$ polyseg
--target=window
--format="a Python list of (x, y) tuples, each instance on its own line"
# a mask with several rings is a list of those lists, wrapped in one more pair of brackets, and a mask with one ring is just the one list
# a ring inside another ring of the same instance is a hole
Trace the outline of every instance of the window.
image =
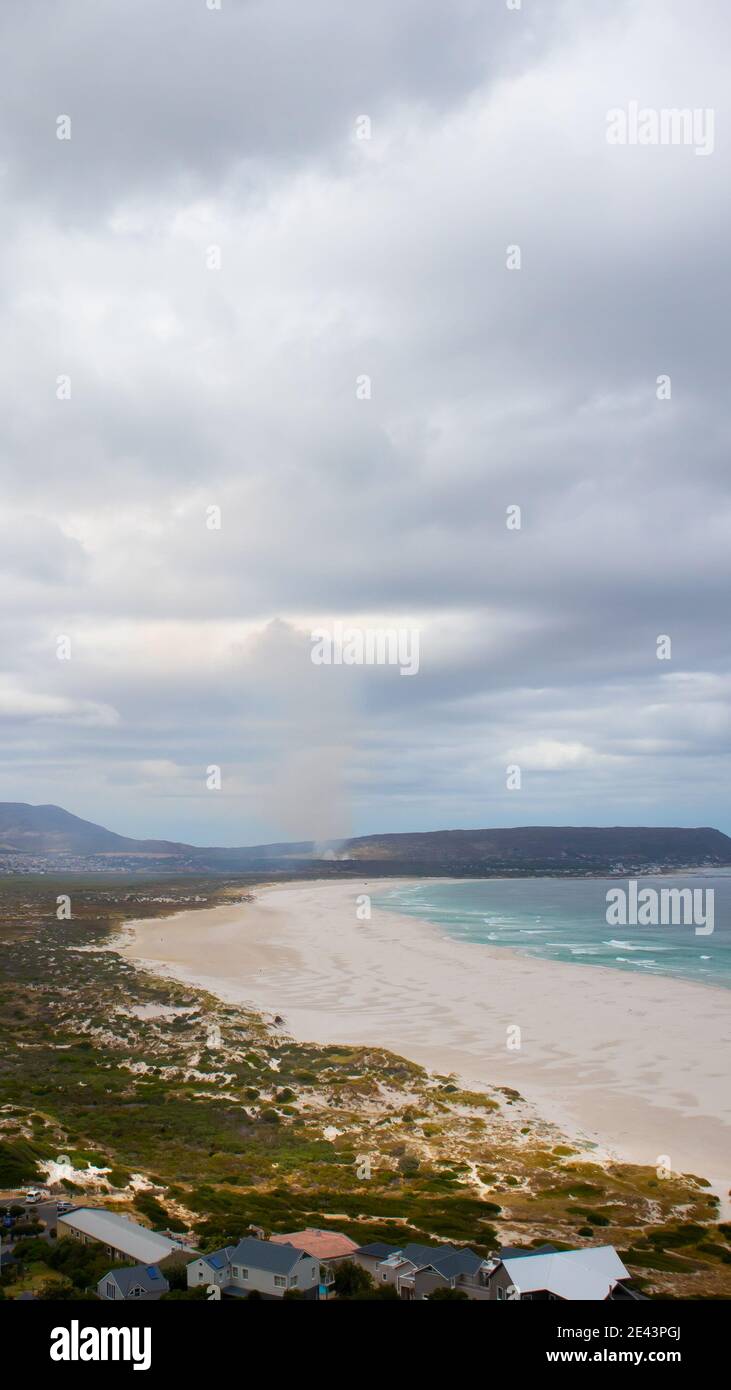
[(239, 1277), (239, 1267), (233, 1266), (232, 1267), (232, 1273), (234, 1277)]
[(107, 1280), (105, 1290), (107, 1299), (116, 1299), (116, 1284), (111, 1280)]
[(242, 1280), (248, 1280), (249, 1276), (249, 1272), (248, 1268), (241, 1268), (240, 1273)]
[(130, 1290), (130, 1297), (134, 1298), (138, 1298), (142, 1296), (142, 1290), (140, 1286), (136, 1286)]
[(274, 1286), (278, 1288), (286, 1288), (286, 1278), (279, 1276), (274, 1275)]
[(317, 1276), (316, 1266), (312, 1266), (311, 1271), (311, 1275), (314, 1280)]
[(505, 1290), (498, 1284), (497, 1291), (497, 1301), (505, 1301)]
[(293, 1287), (297, 1286), (298, 1282), (298, 1276), (296, 1275), (291, 1277), (290, 1282), (290, 1286)]

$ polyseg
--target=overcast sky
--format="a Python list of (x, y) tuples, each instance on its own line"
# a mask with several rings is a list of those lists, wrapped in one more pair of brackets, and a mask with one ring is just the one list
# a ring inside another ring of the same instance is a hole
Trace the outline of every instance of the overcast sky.
[[(729, 831), (729, 282), (728, 55), (731, 9), (725, 0), (525, 0), (518, 11), (497, 0), (221, 0), (220, 11), (201, 0), (29, 0), (1, 7), (0, 170), (3, 197), (2, 344), (0, 799), (55, 803), (124, 833), (228, 844), (388, 830), (547, 823), (716, 825)], [(313, 666), (310, 631), (333, 623), (420, 631), (419, 673), (403, 677), (395, 666)], [(639, 106), (714, 110), (714, 146), (608, 144), (607, 110)], [(657, 660), (657, 638), (671, 637), (671, 660)], [(221, 766), (221, 790), (206, 788), (209, 766)], [(521, 789), (507, 790), (506, 767), (519, 766)], [(507, 529), (507, 507), (521, 507), (521, 529)], [(221, 530), (208, 529), (208, 507), (221, 507)], [(521, 269), (507, 268), (509, 247), (520, 247)]]

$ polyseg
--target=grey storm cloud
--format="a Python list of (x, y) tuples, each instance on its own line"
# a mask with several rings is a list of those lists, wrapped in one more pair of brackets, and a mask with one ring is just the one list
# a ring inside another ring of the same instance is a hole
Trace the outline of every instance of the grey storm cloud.
[[(404, 0), (402, 4), (224, 0), (218, 13), (199, 0), (30, 1), (3, 9), (0, 153), (6, 249), (0, 268), (0, 405), (4, 423), (0, 470), (0, 725), (5, 753), (0, 798), (58, 802), (121, 830), (220, 843), (452, 825), (571, 821), (727, 824), (730, 676), (726, 613), (731, 563), (726, 346), (729, 279), (728, 87), (722, 54), (731, 19), (721, 0), (650, 0), (643, 6), (558, 0), (538, 6)], [(392, 667), (313, 667), (309, 630), (333, 622), (419, 628), (420, 673), (406, 680)], [(715, 149), (705, 158), (686, 147), (611, 147), (605, 139), (607, 111), (630, 103), (714, 109)], [(505, 767), (515, 761), (525, 769), (520, 795), (506, 792)], [(222, 794), (206, 792), (205, 767), (222, 765)], [(672, 661), (657, 661), (658, 635), (672, 637)], [(71, 116), (71, 140), (56, 140), (58, 115)], [(58, 634), (70, 637), (71, 660), (56, 659)], [(521, 506), (521, 530), (506, 528), (508, 506)], [(356, 139), (359, 115), (372, 121), (371, 139)], [(672, 398), (658, 400), (657, 379), (669, 375)], [(508, 248), (518, 246), (521, 270), (507, 269)], [(221, 508), (221, 530), (206, 525), (209, 508)], [(372, 382), (369, 400), (355, 393), (364, 373)]]
[[(5, 7), (2, 32), (7, 68), (3, 94), (5, 154), (13, 183), (32, 197), (54, 197), (71, 214), (118, 198), (122, 182), (128, 192), (158, 189), (160, 181), (192, 192), (214, 188), (234, 170), (240, 173), (242, 191), (257, 199), (257, 181), (275, 170), (337, 153), (358, 114), (383, 117), (394, 107), (424, 103), (433, 111), (445, 111), (484, 83), (527, 64), (560, 22), (561, 0), (546, 0), (527, 25), (516, 25), (507, 8), (483, 6), (472, 0), (399, 0), (369, 0), (369, 4), (337, 4), (335, 0), (223, 0), (217, 13), (203, 0), (72, 0), (30, 0), (22, 6)], [(60, 165), (50, 137), (58, 114), (68, 115), (76, 125), (66, 168)]]

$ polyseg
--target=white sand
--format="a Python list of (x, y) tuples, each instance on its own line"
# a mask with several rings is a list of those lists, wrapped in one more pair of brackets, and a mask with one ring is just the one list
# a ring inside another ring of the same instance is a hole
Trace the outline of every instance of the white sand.
[[(529, 960), (509, 950), (444, 938), (432, 924), (374, 909), (370, 922), (356, 919), (356, 895), (369, 891), (367, 883), (318, 881), (259, 889), (255, 903), (183, 912), (172, 917), (130, 924), (127, 954), (161, 972), (204, 987), (224, 999), (282, 1015), (288, 1032), (304, 1041), (381, 1045), (440, 1072), (456, 1072), (470, 1084), (506, 1084), (516, 1088), (566, 1131), (596, 1141), (602, 1152), (650, 1166), (666, 1154), (673, 1170), (705, 1176), (723, 1198), (731, 1186), (731, 1096), (728, 1084), (731, 1025), (728, 991), (660, 977), (639, 978), (609, 968)], [(507, 1050), (507, 1028), (517, 1024), (521, 1031), (521, 1050)], [(371, 881), (371, 892), (383, 892), (384, 881)]]

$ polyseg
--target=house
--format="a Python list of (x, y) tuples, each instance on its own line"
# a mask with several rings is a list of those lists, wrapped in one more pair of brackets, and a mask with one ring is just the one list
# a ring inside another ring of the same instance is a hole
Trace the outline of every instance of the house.
[(58, 1216), (56, 1228), (58, 1238), (71, 1238), (86, 1244), (95, 1243), (102, 1245), (111, 1257), (117, 1259), (129, 1259), (145, 1265), (156, 1264), (176, 1251), (190, 1252), (183, 1243), (158, 1234), (122, 1215), (110, 1212), (102, 1208), (80, 1207), (68, 1213)]
[(169, 1283), (156, 1265), (147, 1266), (141, 1264), (130, 1267), (111, 1270), (97, 1283), (97, 1292), (100, 1299), (113, 1301), (126, 1300), (151, 1301), (157, 1300), (165, 1293), (169, 1292)]
[(223, 1289), (231, 1282), (231, 1256), (236, 1248), (233, 1244), (199, 1257), (187, 1266), (187, 1281), (188, 1287), (209, 1287), (212, 1283)]
[(470, 1249), (459, 1249), (451, 1245), (429, 1246), (409, 1242), (401, 1248), (378, 1241), (358, 1248), (353, 1255), (354, 1260), (370, 1273), (378, 1284), (392, 1284), (401, 1298), (407, 1300), (426, 1299), (438, 1288), (451, 1288), (465, 1293), (468, 1298), (475, 1300), (488, 1299), (487, 1281), (494, 1264)]
[[(402, 1248), (383, 1242), (374, 1242), (358, 1247), (354, 1255), (354, 1261), (363, 1268), (379, 1283), (396, 1283), (397, 1256), (408, 1260), (407, 1250), (416, 1260), (422, 1254), (427, 1260), (436, 1253), (435, 1248), (410, 1244)], [(442, 1252), (454, 1253), (455, 1248), (450, 1246), (442, 1246)]]
[(451, 1289), (464, 1293), (468, 1299), (479, 1301), (488, 1299), (487, 1279), (490, 1268), (489, 1262), (468, 1248), (444, 1255), (436, 1252), (427, 1264), (415, 1270), (412, 1279), (407, 1275), (401, 1275), (401, 1298), (426, 1299), (438, 1289)]
[(227, 1246), (211, 1255), (201, 1256), (187, 1266), (187, 1287), (206, 1287), (212, 1283), (218, 1284), (224, 1297), (244, 1297), (254, 1289), (266, 1299), (282, 1298), (287, 1291), (296, 1291), (309, 1299), (318, 1299), (320, 1278), (319, 1261), (304, 1250), (288, 1244), (282, 1244), (247, 1236), (234, 1247)]
[(306, 1228), (300, 1231), (283, 1235), (271, 1235), (270, 1242), (278, 1244), (290, 1244), (304, 1251), (318, 1261), (320, 1269), (320, 1298), (326, 1298), (333, 1290), (336, 1266), (352, 1259), (358, 1244), (342, 1233), (318, 1228)]
[(601, 1301), (627, 1299), (636, 1299), (640, 1296), (625, 1284), (631, 1277), (612, 1245), (557, 1252), (549, 1247), (548, 1251), (503, 1251), (488, 1278), (488, 1296), (490, 1300), (504, 1301), (510, 1299), (540, 1301), (553, 1300), (576, 1301)]

